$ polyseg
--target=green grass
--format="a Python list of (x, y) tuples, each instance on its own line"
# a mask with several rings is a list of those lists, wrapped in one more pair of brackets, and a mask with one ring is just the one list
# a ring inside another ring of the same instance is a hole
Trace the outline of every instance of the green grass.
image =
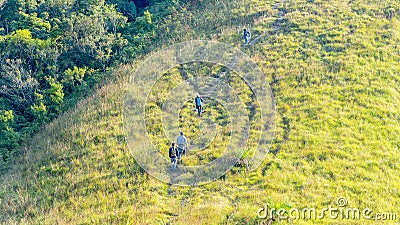
[[(255, 44), (243, 49), (261, 68), (272, 86), (277, 106), (277, 124), (276, 137), (270, 153), (262, 165), (254, 173), (241, 166), (235, 167), (220, 180), (198, 187), (185, 187), (169, 186), (148, 175), (136, 164), (125, 143), (122, 121), (122, 100), (129, 77), (141, 63), (140, 59), (131, 66), (127, 65), (115, 70), (111, 81), (98, 88), (93, 95), (78, 103), (75, 107), (48, 124), (22, 147), (11, 169), (0, 177), (0, 221), (5, 224), (167, 224), (257, 224), (257, 211), (266, 204), (277, 207), (286, 205), (294, 208), (315, 207), (319, 209), (335, 205), (337, 197), (347, 197), (350, 206), (361, 209), (368, 207), (377, 212), (397, 212), (397, 221), (339, 220), (328, 219), (312, 221), (294, 221), (293, 224), (397, 224), (400, 217), (400, 167), (400, 96), (399, 92), (400, 74), (399, 40), (400, 28), (398, 4), (392, 1), (305, 1), (267, 2), (254, 0), (245, 5), (238, 1), (221, 1), (210, 11), (202, 10), (215, 3), (204, 2), (165, 20), (159, 27), (159, 36), (163, 38), (159, 46), (194, 38), (216, 39), (240, 47), (241, 35), (239, 26), (252, 23), (253, 39), (264, 33)], [(188, 129), (189, 136), (196, 136), (198, 120), (190, 116), (191, 102), (181, 112), (182, 120), (190, 121)], [(171, 88), (182, 79), (171, 69), (173, 78), (162, 80), (160, 85)], [(154, 141), (166, 149), (167, 141), (158, 130), (153, 135)], [(207, 109), (216, 118), (226, 113), (216, 105)], [(187, 71), (209, 71), (207, 67), (187, 65)], [(185, 164), (202, 164), (196, 155), (191, 155)], [(162, 99), (163, 92), (156, 92), (155, 100)], [(212, 157), (210, 151), (203, 157), (206, 161)], [(159, 127), (159, 122), (154, 118), (153, 127)], [(245, 92), (242, 97), (247, 100), (251, 96)], [(216, 143), (224, 143), (223, 136)], [(227, 119), (226, 115), (221, 117), (222, 121)]]
[[(195, 93), (190, 93), (180, 85), (186, 83), (183, 76), (187, 76), (188, 82), (193, 83), (198, 79), (198, 83), (205, 92), (209, 91), (211, 83), (207, 83), (203, 84), (201, 79), (207, 77), (218, 77), (220, 73), (228, 70), (224, 67), (215, 68), (215, 65), (208, 63), (190, 63), (170, 70), (152, 87), (146, 103), (146, 126), (150, 137), (153, 142), (164, 155), (168, 154), (167, 146), (171, 143), (165, 135), (166, 130), (163, 128), (162, 107), (172, 107), (173, 102), (176, 96), (192, 96), (189, 101), (185, 102), (179, 112), (179, 117), (174, 122), (176, 127), (179, 127), (175, 134), (171, 134), (174, 140), (181, 130), (189, 139), (190, 152), (185, 159), (183, 164), (189, 166), (201, 165), (208, 163), (221, 156), (227, 147), (230, 139), (230, 132), (232, 128), (231, 114), (226, 107), (206, 94), (203, 97), (206, 103), (202, 119), (197, 116), (197, 112), (194, 111), (195, 107), (194, 100)], [(237, 94), (239, 102), (242, 103), (242, 107), (246, 108), (253, 101), (252, 92), (240, 77), (236, 73), (227, 72), (221, 80), (230, 86), (232, 95)], [(253, 132), (250, 138), (255, 139), (256, 132)], [(250, 110), (248, 109), (245, 115), (250, 115)], [(253, 125), (259, 120), (253, 119)], [(248, 145), (256, 145), (254, 143), (250, 141)], [(204, 126), (203, 131), (200, 126)], [(215, 131), (215, 136), (211, 133)], [(212, 127), (207, 128), (208, 124)]]

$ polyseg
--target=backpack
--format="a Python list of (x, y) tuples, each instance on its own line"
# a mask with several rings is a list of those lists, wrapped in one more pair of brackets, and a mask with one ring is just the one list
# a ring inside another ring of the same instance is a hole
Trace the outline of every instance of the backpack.
[(169, 152), (170, 158), (176, 157), (177, 156), (176, 153), (176, 148), (174, 147), (170, 147)]
[(202, 102), (201, 104), (201, 98), (200, 97), (196, 97), (195, 102), (196, 100), (196, 106), (201, 106)]

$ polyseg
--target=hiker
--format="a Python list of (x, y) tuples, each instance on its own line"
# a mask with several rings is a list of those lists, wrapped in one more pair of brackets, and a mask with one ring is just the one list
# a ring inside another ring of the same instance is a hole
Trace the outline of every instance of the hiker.
[(249, 31), (245, 28), (244, 28), (243, 32), (244, 42), (245, 40), (245, 45), (248, 45), (250, 40), (251, 35), (250, 32), (251, 31)]
[(184, 154), (186, 155), (186, 151), (188, 146), (187, 143), (187, 138), (185, 137), (183, 132), (181, 130), (180, 134), (181, 135), (177, 137), (177, 141), (178, 149), (177, 147), (178, 153), (178, 160), (181, 160), (181, 155)]
[(196, 109), (198, 113), (198, 116), (201, 117), (202, 109), (202, 105), (203, 99), (199, 96), (201, 95), (197, 94), (195, 100)]
[(177, 160), (176, 158), (178, 154), (178, 151), (176, 147), (175, 148), (175, 143), (172, 143), (171, 147), (169, 149), (169, 157), (171, 161), (172, 165), (171, 166), (173, 171), (177, 170), (176, 169), (177, 164)]

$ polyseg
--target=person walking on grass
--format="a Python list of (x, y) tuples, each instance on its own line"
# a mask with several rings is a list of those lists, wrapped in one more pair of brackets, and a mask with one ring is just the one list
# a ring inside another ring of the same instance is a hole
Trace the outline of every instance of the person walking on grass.
[(202, 106), (203, 100), (200, 96), (201, 95), (197, 94), (195, 100), (196, 109), (198, 113), (198, 116), (201, 117), (202, 110)]
[(176, 170), (177, 162), (177, 158), (176, 160), (178, 153), (177, 147), (176, 149), (175, 144), (176, 143), (172, 143), (171, 147), (169, 149), (169, 157), (171, 161), (171, 167), (174, 172)]
[(187, 142), (187, 138), (185, 137), (183, 132), (181, 130), (180, 134), (181, 135), (177, 137), (177, 141), (178, 149), (177, 147), (178, 153), (178, 160), (181, 160), (181, 155), (184, 154), (186, 155), (186, 151), (188, 146)]
[(251, 35), (250, 32), (251, 31), (249, 31), (245, 28), (244, 27), (243, 34), (245, 45), (248, 45), (250, 40)]

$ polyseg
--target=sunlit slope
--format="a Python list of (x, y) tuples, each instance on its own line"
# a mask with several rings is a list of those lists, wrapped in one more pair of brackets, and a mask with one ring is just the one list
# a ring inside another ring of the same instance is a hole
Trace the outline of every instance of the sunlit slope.
[[(377, 212), (397, 212), (397, 221), (336, 220), (326, 218), (322, 220), (294, 221), (299, 224), (399, 224), (400, 212), (400, 95), (399, 5), (392, 1), (369, 2), (361, 1), (299, 1), (273, 2), (253, 1), (248, 7), (234, 8), (234, 4), (227, 4), (228, 10), (243, 13), (243, 18), (222, 18), (218, 17), (216, 24), (229, 25), (224, 31), (212, 26), (213, 38), (240, 47), (241, 35), (235, 32), (240, 22), (252, 23), (253, 42), (243, 50), (261, 67), (271, 84), (277, 105), (277, 126), (276, 139), (266, 160), (255, 172), (247, 172), (245, 165), (239, 165), (218, 181), (199, 187), (171, 187), (147, 175), (135, 162), (126, 145), (122, 125), (122, 101), (128, 78), (138, 67), (124, 66), (113, 72), (118, 78), (99, 88), (94, 95), (78, 103), (75, 108), (62, 115), (27, 142), (15, 164), (0, 180), (0, 221), (5, 224), (154, 224), (172, 222), (176, 224), (253, 224), (258, 220), (257, 211), (267, 203), (272, 207), (284, 206), (301, 209), (306, 207), (320, 209), (336, 205), (336, 198), (345, 197), (350, 207), (356, 207), (361, 210), (367, 207)], [(198, 18), (198, 26), (189, 27), (190, 22), (182, 20), (182, 29), (192, 30), (180, 38), (184, 40), (202, 37), (205, 27), (213, 21), (205, 15)], [(198, 163), (193, 159), (186, 163)], [(198, 122), (194, 118), (192, 127)], [(157, 139), (160, 144), (166, 141)]]

